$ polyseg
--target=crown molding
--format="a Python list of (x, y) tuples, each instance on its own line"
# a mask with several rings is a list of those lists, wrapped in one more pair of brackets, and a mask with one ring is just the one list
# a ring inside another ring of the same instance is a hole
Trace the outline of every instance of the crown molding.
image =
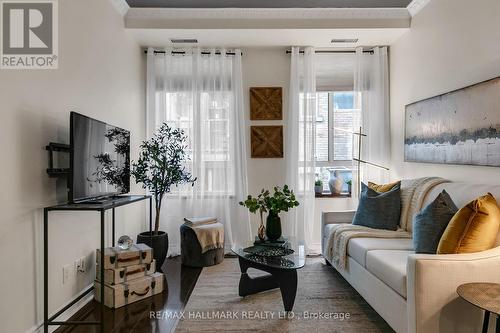
[(126, 0), (109, 0), (120, 14), (120, 15), (125, 16), (129, 10), (130, 8)]
[(419, 13), (431, 0), (413, 0), (407, 7), (407, 9), (410, 15), (413, 17)]
[(177, 8), (130, 8), (127, 13), (126, 17), (131, 19), (142, 18), (167, 19), (184, 20), (182, 19), (199, 20), (236, 19), (407, 19), (410, 17), (406, 8), (199, 8), (195, 9)]

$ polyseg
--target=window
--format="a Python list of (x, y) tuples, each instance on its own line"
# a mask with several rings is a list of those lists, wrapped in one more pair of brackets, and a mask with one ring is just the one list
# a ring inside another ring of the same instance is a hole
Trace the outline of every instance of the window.
[[(329, 191), (328, 181), (333, 173), (338, 169), (345, 180), (352, 179), (352, 172), (350, 171), (352, 160), (352, 138), (353, 127), (357, 113), (354, 107), (354, 91), (322, 91), (317, 93), (318, 108), (316, 120), (316, 148), (315, 146), (316, 170), (317, 178), (322, 180), (324, 191)], [(347, 183), (344, 188), (347, 192)]]
[[(188, 145), (187, 149), (189, 160), (186, 164), (186, 168), (198, 177), (194, 190), (214, 194), (233, 194), (234, 190), (232, 182), (222, 181), (228, 179), (227, 175), (232, 174), (233, 170), (230, 155), (230, 141), (229, 112), (232, 94), (228, 91), (219, 93), (219, 97), (214, 99), (208, 92), (199, 92), (197, 98), (199, 105), (196, 109), (200, 109), (197, 116), (193, 109), (193, 94), (189, 92), (166, 93), (165, 100), (166, 109), (165, 113), (166, 123), (173, 127), (183, 129), (188, 138)], [(191, 185), (184, 185), (177, 188), (172, 188), (173, 192), (191, 192)]]

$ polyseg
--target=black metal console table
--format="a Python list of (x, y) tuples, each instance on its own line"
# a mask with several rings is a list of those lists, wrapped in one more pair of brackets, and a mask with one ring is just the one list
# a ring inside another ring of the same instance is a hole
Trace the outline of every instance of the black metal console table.
[[(83, 291), (80, 295), (49, 318), (48, 315), (48, 232), (49, 212), (54, 211), (95, 211), (100, 212), (100, 247), (101, 263), (104, 263), (105, 234), (105, 211), (112, 209), (112, 243), (115, 247), (115, 208), (137, 202), (149, 199), (149, 220), (150, 234), (152, 237), (152, 197), (149, 195), (124, 195), (102, 201), (93, 203), (63, 204), (44, 208), (44, 303), (44, 332), (48, 333), (48, 326), (76, 325), (93, 325), (100, 326), (101, 332), (104, 332), (104, 313), (105, 307), (103, 301), (101, 301), (100, 309), (100, 321), (57, 321), (56, 319), (63, 313), (92, 291), (95, 287), (91, 286)], [(104, 282), (104, 269), (100, 269), (100, 280)], [(104, 300), (104, 288), (101, 288), (101, 299)]]

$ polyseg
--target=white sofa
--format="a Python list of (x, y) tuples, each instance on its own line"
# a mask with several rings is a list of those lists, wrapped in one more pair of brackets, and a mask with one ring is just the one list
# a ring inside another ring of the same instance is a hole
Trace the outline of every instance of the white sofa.
[[(355, 238), (350, 240), (348, 246), (348, 270), (339, 272), (387, 322), (397, 332), (423, 333), (444, 332), (481, 332), (483, 312), (459, 298), (455, 289), (461, 284), (471, 282), (493, 282), (500, 283), (500, 231), (495, 248), (478, 253), (451, 255), (433, 255), (415, 254), (413, 250), (412, 239), (395, 239)], [(490, 192), (500, 201), (500, 186), (478, 185), (463, 183), (444, 183), (433, 188), (424, 200), (423, 207), (432, 201), (444, 188), (459, 208), (480, 195)], [(322, 216), (322, 248), (324, 253), (329, 228), (336, 223), (351, 223), (355, 211), (324, 212)], [(495, 316), (490, 317), (490, 332), (494, 332)]]

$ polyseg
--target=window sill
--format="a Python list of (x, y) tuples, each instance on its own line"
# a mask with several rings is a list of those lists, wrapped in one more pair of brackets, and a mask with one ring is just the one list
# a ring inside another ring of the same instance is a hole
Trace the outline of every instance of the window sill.
[(212, 199), (219, 198), (234, 199), (236, 196), (234, 194), (216, 193), (210, 193), (202, 195), (196, 194), (190, 195), (192, 194), (169, 194), (165, 195), (165, 198), (176, 199)]
[(315, 193), (315, 198), (350, 198), (352, 197), (351, 194), (347, 193), (335, 194), (333, 194), (329, 192), (325, 192), (321, 193)]

